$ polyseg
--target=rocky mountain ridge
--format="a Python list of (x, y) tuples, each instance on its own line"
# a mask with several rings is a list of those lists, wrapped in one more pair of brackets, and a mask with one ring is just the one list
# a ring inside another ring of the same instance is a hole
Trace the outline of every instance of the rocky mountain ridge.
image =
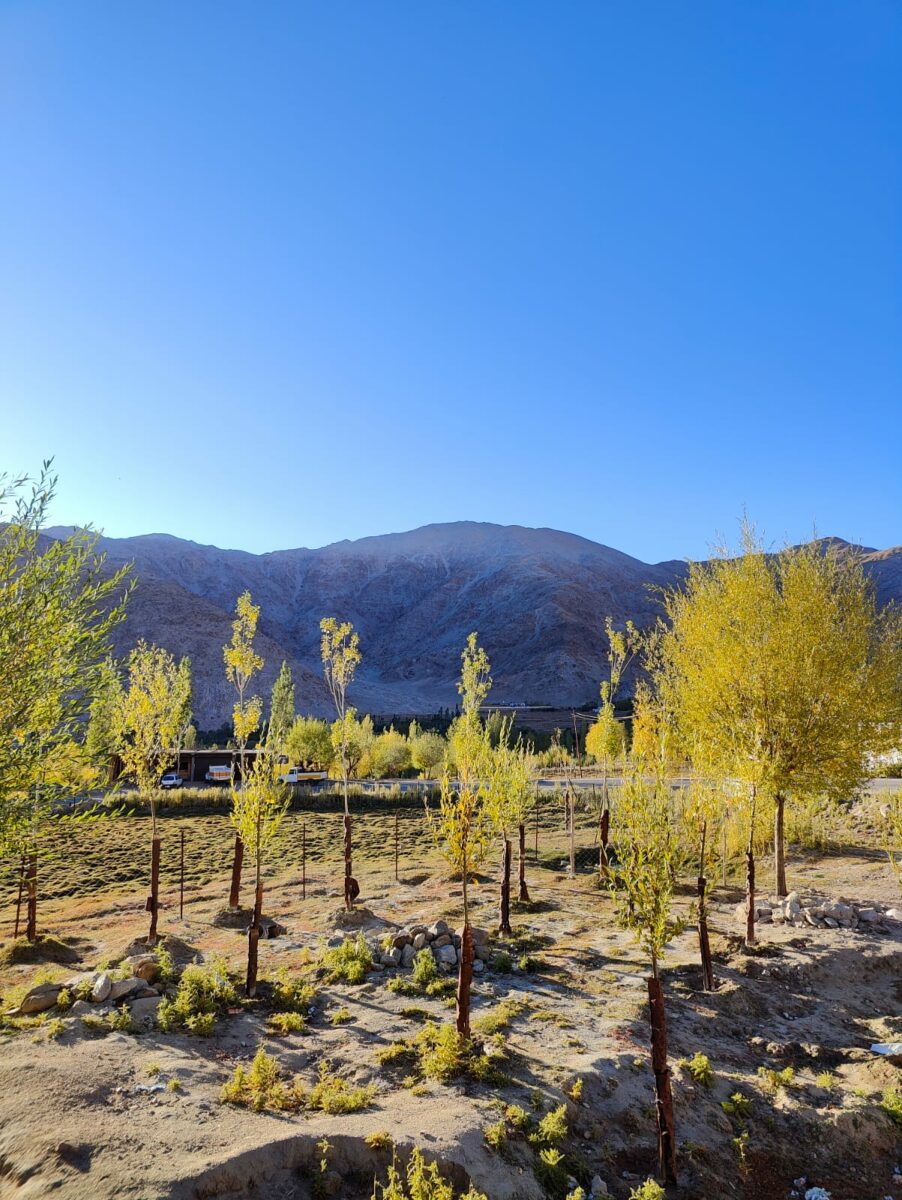
[[(283, 658), (293, 667), (299, 711), (329, 712), (319, 661), (319, 620), (328, 614), (352, 621), (360, 633), (363, 661), (350, 698), (362, 710), (380, 713), (424, 713), (455, 704), (460, 652), (470, 630), (477, 630), (493, 664), (493, 701), (521, 706), (533, 704), (580, 705), (594, 699), (605, 670), (604, 617), (646, 625), (658, 615), (658, 592), (683, 580), (688, 564), (679, 560), (650, 564), (587, 539), (561, 531), (471, 522), (457, 522), (329, 545), (257, 554), (202, 545), (163, 534), (99, 540), (111, 564), (133, 561), (138, 580), (128, 619), (117, 633), (117, 652), (125, 653), (140, 636), (192, 657), (196, 686), (195, 711), (202, 728), (216, 727), (228, 719), (233, 699), (224, 677), (222, 653), (237, 595), (247, 588), (261, 608), (260, 651), (266, 663), (258, 689), (266, 696)], [(882, 551), (848, 546), (862, 556), (882, 602), (902, 596), (902, 547)], [(69, 529), (52, 528), (48, 536), (65, 536)]]

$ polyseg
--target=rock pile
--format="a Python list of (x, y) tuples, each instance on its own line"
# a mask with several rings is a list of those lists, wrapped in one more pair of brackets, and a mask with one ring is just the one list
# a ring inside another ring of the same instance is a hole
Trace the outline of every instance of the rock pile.
[(56, 1006), (63, 991), (76, 998), (64, 1012), (72, 1016), (109, 1013), (115, 1005), (128, 1004), (133, 1022), (140, 1024), (152, 1018), (161, 1000), (161, 991), (151, 983), (159, 975), (159, 965), (155, 955), (146, 953), (124, 958), (117, 976), (126, 971), (131, 973), (115, 978), (107, 971), (90, 972), (78, 975), (58, 983), (42, 983), (31, 989), (25, 996), (17, 1008), (7, 1015), (22, 1016), (44, 1012)]
[[(416, 954), (426, 948), (432, 953), (440, 970), (449, 971), (456, 967), (459, 961), (462, 930), (453, 931), (445, 921), (439, 920), (430, 925), (416, 924), (403, 928), (381, 940), (368, 937), (368, 943), (373, 954), (375, 969), (411, 968)], [(484, 929), (471, 926), (475, 958), (473, 966), (475, 974), (481, 973), (485, 969), (484, 955), (489, 939), (489, 933)]]
[[(795, 926), (856, 929), (862, 927), (872, 929), (887, 920), (900, 919), (896, 909), (882, 910), (872, 906), (857, 906), (845, 900), (832, 900), (828, 898), (802, 900), (798, 892), (792, 891), (784, 898), (773, 896), (756, 902), (756, 920), (762, 923), (789, 924)], [(736, 907), (736, 917), (744, 924), (746, 917), (746, 905), (742, 903)]]

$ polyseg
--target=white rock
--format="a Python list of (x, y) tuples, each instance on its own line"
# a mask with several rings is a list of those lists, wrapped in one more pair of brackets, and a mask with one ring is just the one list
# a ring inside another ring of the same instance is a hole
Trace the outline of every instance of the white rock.
[(157, 1010), (161, 1002), (162, 997), (150, 997), (135, 1000), (130, 1007), (130, 1013), (132, 1021), (135, 1025), (150, 1026), (154, 1023)]
[(16, 1011), (17, 1015), (26, 1015), (45, 1011), (55, 1005), (61, 988), (60, 984), (43, 983), (33, 988), (26, 994)]
[(133, 977), (131, 978), (112, 981), (111, 987), (107, 998), (111, 1002), (116, 1002), (131, 995), (131, 994), (144, 986), (144, 980)]
[(440, 946), (434, 951), (437, 962), (441, 965), (454, 966), (457, 962), (457, 952), (453, 945), (449, 944)]
[(401, 955), (401, 963), (406, 968), (412, 966), (415, 956), (417, 952), (412, 944), (407, 944), (402, 948)]
[(110, 977), (106, 972), (102, 972), (95, 980), (92, 989), (91, 998), (94, 1003), (102, 1003), (109, 997), (112, 986), (112, 981)]
[(418, 951), (424, 948), (427, 944), (427, 936), (425, 932), (420, 932), (414, 935), (412, 944), (415, 951)]

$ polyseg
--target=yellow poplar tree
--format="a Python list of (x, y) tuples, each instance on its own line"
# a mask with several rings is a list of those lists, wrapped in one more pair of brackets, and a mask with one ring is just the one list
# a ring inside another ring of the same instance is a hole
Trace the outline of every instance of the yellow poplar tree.
[[(237, 598), (231, 641), (222, 650), (228, 680), (236, 690), (237, 698), (233, 708), (233, 724), (235, 740), (238, 748), (242, 784), (247, 774), (246, 752), (248, 740), (259, 730), (263, 709), (262, 699), (257, 695), (249, 695), (248, 691), (253, 677), (263, 668), (264, 660), (255, 650), (253, 645), (261, 608), (254, 604), (248, 590)], [(229, 903), (231, 910), (239, 907), (241, 875), (244, 847), (240, 835), (236, 833)], [(232, 784), (234, 789), (234, 767)]]
[(321, 620), (321, 655), (326, 683), (336, 709), (337, 718), (332, 731), (332, 740), (339, 757), (342, 773), (344, 808), (344, 892), (346, 909), (350, 912), (359, 893), (359, 885), (353, 876), (352, 861), (351, 823), (348, 795), (351, 750), (355, 737), (356, 711), (347, 704), (347, 693), (361, 659), (358, 636), (350, 622), (339, 623), (335, 617)]

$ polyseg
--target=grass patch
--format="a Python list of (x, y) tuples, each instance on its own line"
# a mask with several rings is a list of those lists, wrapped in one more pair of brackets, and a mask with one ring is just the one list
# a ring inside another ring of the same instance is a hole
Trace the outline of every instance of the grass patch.
[(303, 1032), (306, 1027), (305, 1018), (298, 1012), (277, 1012), (270, 1015), (267, 1023), (270, 1031), (278, 1036), (287, 1036), (291, 1034)]
[(358, 933), (355, 939), (345, 939), (339, 946), (327, 949), (321, 955), (320, 964), (327, 982), (332, 983), (344, 982), (355, 986), (364, 982), (373, 964), (372, 953), (362, 933)]
[(174, 998), (164, 999), (157, 1010), (157, 1025), (165, 1032), (185, 1030), (204, 1037), (212, 1034), (217, 1017), (223, 1015), (228, 1008), (238, 1003), (238, 995), (228, 976), (226, 962), (221, 959), (213, 959), (209, 965), (190, 964), (183, 970)]
[(324, 1059), (320, 1064), (318, 1081), (311, 1090), (308, 1100), (308, 1107), (331, 1115), (352, 1113), (367, 1107), (372, 1101), (375, 1091), (374, 1085), (353, 1088), (343, 1077), (331, 1072), (329, 1063)]
[(296, 1084), (284, 1082), (278, 1062), (261, 1047), (257, 1052), (248, 1070), (240, 1063), (236, 1068), (231, 1080), (224, 1084), (221, 1091), (221, 1102), (251, 1109), (255, 1111), (295, 1111), (301, 1107), (303, 1096)]

